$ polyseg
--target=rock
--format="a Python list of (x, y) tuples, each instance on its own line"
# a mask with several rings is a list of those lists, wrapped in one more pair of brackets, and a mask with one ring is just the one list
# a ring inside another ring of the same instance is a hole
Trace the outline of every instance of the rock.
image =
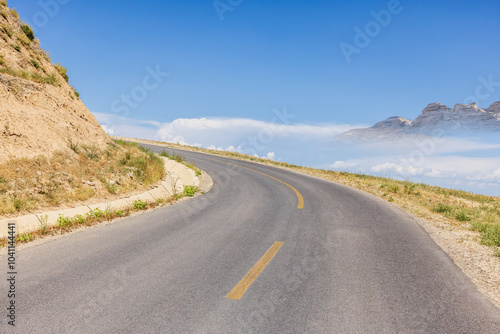
[(116, 184), (120, 186), (122, 185), (120, 184), (122, 184), (120, 179), (118, 179), (117, 181), (116, 179)]
[(94, 182), (87, 181), (87, 184), (90, 186), (95, 187), (96, 185), (96, 183)]
[(132, 180), (134, 177), (133, 173), (128, 173), (128, 175)]
[(383, 121), (377, 123), (371, 128), (387, 128), (404, 127), (409, 126), (414, 122), (412, 121), (401, 117), (395, 116), (387, 119)]
[(493, 113), (500, 113), (500, 101), (497, 101), (490, 105), (490, 107), (486, 110)]
[(20, 169), (18, 168), (16, 168), (16, 172), (20, 172)]
[(64, 172), (61, 173), (65, 176), (68, 176), (68, 173)]
[(41, 176), (42, 174), (42, 173), (38, 171), (37, 174), (37, 175)]
[(108, 182), (112, 187), (115, 183), (115, 181), (111, 180)]
[(422, 114), (425, 114), (431, 112), (447, 112), (451, 111), (451, 109), (445, 105), (435, 102), (437, 103), (433, 103), (429, 104), (423, 109)]
[(335, 140), (351, 142), (384, 141), (395, 140), (399, 140), (405, 135), (425, 135), (438, 136), (449, 135), (456, 136), (481, 134), (490, 133), (500, 133), (500, 101), (491, 104), (487, 109), (479, 108), (475, 102), (469, 105), (465, 104), (456, 104), (453, 109), (440, 103), (432, 103), (426, 106), (418, 117), (413, 121), (397, 116), (388, 118), (387, 120), (379, 122), (370, 128), (354, 129), (341, 134), (335, 137)]

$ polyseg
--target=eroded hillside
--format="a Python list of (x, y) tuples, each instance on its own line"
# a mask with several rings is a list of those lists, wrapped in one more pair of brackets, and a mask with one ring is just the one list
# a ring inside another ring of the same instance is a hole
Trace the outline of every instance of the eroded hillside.
[(78, 93), (68, 84), (68, 79), (65, 68), (58, 64), (53, 65), (47, 53), (42, 50), (30, 27), (21, 21), (15, 9), (11, 10), (5, 1), (0, 1), (0, 156), (0, 160), (6, 160), (10, 158), (31, 157), (41, 154), (48, 154), (58, 150), (69, 150), (69, 142), (99, 147), (104, 147), (111, 140), (100, 126), (94, 117), (78, 97)]

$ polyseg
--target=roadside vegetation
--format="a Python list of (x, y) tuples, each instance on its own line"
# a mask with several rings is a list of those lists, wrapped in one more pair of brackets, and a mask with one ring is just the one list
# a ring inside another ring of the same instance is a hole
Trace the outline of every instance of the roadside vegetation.
[(68, 140), (68, 150), (54, 153), (49, 157), (44, 156), (28, 159), (13, 159), (0, 163), (0, 218), (18, 216), (35, 210), (50, 209), (63, 205), (78, 206), (90, 200), (113, 200), (124, 194), (138, 193), (147, 190), (164, 176), (165, 171), (162, 159), (152, 152), (133, 143), (128, 143), (121, 141), (110, 142), (106, 150), (84, 145)]
[[(49, 236), (61, 235), (82, 227), (87, 227), (108, 221), (129, 216), (134, 213), (168, 205), (184, 197), (194, 197), (199, 191), (198, 187), (191, 186), (185, 186), (183, 193), (167, 198), (160, 198), (153, 202), (146, 202), (141, 200), (137, 200), (129, 206), (122, 209), (116, 210), (107, 209), (103, 210), (97, 208), (84, 215), (77, 215), (73, 217), (66, 217), (61, 215), (58, 219), (56, 225), (52, 226), (47, 224), (47, 216), (41, 216), (41, 222), (39, 228), (33, 231), (21, 233), (16, 236), (16, 244), (26, 243)], [(0, 249), (8, 245), (8, 238), (0, 238)]]
[(179, 163), (181, 163), (185, 165), (189, 168), (195, 171), (196, 176), (200, 176), (201, 174), (201, 170), (192, 164), (189, 163), (185, 161), (181, 155), (169, 152), (164, 150), (159, 155), (175, 161)]
[(397, 205), (409, 212), (417, 216), (434, 220), (438, 219), (446, 222), (457, 228), (464, 228), (479, 232), (480, 236), (479, 242), (492, 248), (500, 257), (500, 198), (471, 193), (465, 191), (449, 189), (418, 183), (368, 175), (317, 169), (298, 166), (284, 162), (270, 160), (233, 152), (219, 151), (162, 142), (156, 142), (158, 144), (169, 147), (206, 153), (235, 159), (246, 160), (283, 168), (329, 180), (371, 193)]
[[(93, 226), (102, 222), (109, 221), (115, 219), (129, 216), (135, 212), (142, 211), (171, 203), (175, 200), (172, 198), (168, 199), (159, 199), (155, 202), (149, 203), (138, 200), (133, 203), (130, 207), (118, 210), (104, 210), (96, 209), (84, 215), (78, 215), (74, 217), (67, 217), (61, 216), (59, 217), (56, 225), (52, 226), (48, 225), (46, 216), (42, 216), (40, 226), (37, 230), (19, 234), (16, 238), (16, 243), (26, 243), (49, 236), (60, 235), (70, 232), (77, 228)], [(0, 238), (0, 248), (7, 246), (8, 242), (7, 238)]]

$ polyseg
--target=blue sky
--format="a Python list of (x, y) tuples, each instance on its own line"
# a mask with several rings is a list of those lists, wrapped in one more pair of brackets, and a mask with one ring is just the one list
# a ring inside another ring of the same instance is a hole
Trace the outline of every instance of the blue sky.
[[(168, 121), (183, 117), (243, 117), (267, 121), (272, 108), (286, 106), (297, 115), (296, 122), (315, 123), (372, 123), (395, 114), (413, 118), (429, 103), (437, 101), (452, 105), (462, 101), (474, 92), (479, 76), (493, 75), (500, 78), (498, 59), (500, 48), (498, 41), (500, 3), (494, 0), (452, 1), (400, 0), (401, 9), (360, 54), (354, 54), (351, 63), (347, 63), (339, 46), (342, 42), (354, 45), (355, 27), (363, 29), (373, 18), (370, 12), (386, 10), (390, 1), (282, 1), (244, 0), (230, 11), (225, 12), (221, 21), (211, 0), (175, 1), (139, 1), (9, 0), (9, 6), (17, 8), (24, 19), (35, 26), (43, 48), (49, 51), (54, 61), (60, 62), (67, 67), (72, 82), (91, 111), (110, 113), (112, 102), (141, 82), (147, 66), (159, 66), (171, 76), (131, 113), (134, 118)], [(43, 27), (37, 28), (36, 22), (46, 23), (37, 12), (47, 12), (42, 3), (59, 5), (57, 12)], [(479, 103), (487, 106), (496, 99), (493, 95)]]
[[(263, 155), (273, 151), (278, 158), (298, 163), (328, 167), (339, 159), (336, 152), (329, 150), (329, 138), (353, 125), (371, 124), (396, 114), (413, 120), (428, 103), (439, 102), (452, 106), (472, 98), (483, 108), (500, 99), (500, 89), (475, 94), (482, 78), (500, 82), (498, 33), (500, 29), (500, 2), (494, 0), (458, 1), (403, 0), (361, 1), (226, 0), (146, 1), (8, 0), (9, 6), (18, 9), (22, 19), (31, 24), (44, 49), (48, 50), (53, 60), (67, 66), (71, 84), (80, 92), (82, 100), (104, 125), (116, 134), (173, 140), (180, 135), (187, 143), (218, 147), (239, 146), (244, 139), (237, 136), (242, 124), (235, 127), (234, 119), (247, 119), (244, 136), (258, 135), (259, 124), (250, 121), (272, 123), (277, 110), (285, 110), (294, 116), (287, 125), (300, 125), (300, 130), (287, 128), (286, 133), (296, 139), (292, 147), (276, 137), (256, 154)], [(215, 133), (200, 135), (206, 127), (201, 118), (226, 121), (217, 124)], [(157, 69), (169, 75), (156, 82), (147, 74)], [(340, 45), (356, 47), (357, 51), (346, 58)], [(122, 96), (134, 94), (136, 98), (128, 107)], [(359, 30), (370, 39), (366, 40), (355, 39)], [(191, 136), (185, 136), (186, 128), (193, 129)], [(298, 152), (297, 147), (309, 152)], [(316, 150), (307, 150), (313, 144)], [(324, 135), (319, 141), (318, 132)]]

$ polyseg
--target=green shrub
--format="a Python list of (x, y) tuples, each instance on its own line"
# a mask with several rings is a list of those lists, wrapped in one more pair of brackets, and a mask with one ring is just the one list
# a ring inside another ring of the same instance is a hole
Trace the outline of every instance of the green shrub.
[(67, 74), (67, 69), (59, 63), (58, 62), (55, 66), (56, 69), (59, 73), (65, 80), (67, 83), (69, 80), (69, 78)]
[(29, 46), (30, 45), (32, 41), (23, 33), (18, 33), (16, 36), (19, 41), (23, 44), (27, 46)]
[(186, 166), (194, 171), (195, 171), (195, 175), (198, 176), (202, 175), (201, 174), (201, 170), (197, 168), (197, 167), (192, 164), (186, 164)]
[(182, 156), (178, 154), (174, 153), (171, 153), (165, 150), (160, 153), (160, 156), (165, 157), (171, 160), (173, 160), (179, 163), (182, 163), (184, 160)]
[(142, 210), (146, 209), (147, 205), (148, 204), (144, 201), (140, 200), (136, 200), (134, 203), (134, 208), (137, 210)]
[(49, 226), (47, 222), (48, 218), (48, 216), (46, 215), (40, 217), (41, 222), (40, 225), (40, 232), (43, 236), (44, 235), (47, 233)]
[(197, 190), (196, 187), (192, 186), (185, 186), (184, 189), (184, 195), (191, 197), (193, 197), (196, 193)]
[(500, 247), (500, 224), (494, 224), (478, 222), (472, 222), (471, 225), (472, 229), (481, 233), (481, 242), (486, 245), (491, 247), (495, 247), (497, 254), (500, 255), (500, 250), (497, 248)]
[(24, 243), (31, 241), (33, 237), (31, 233), (26, 233), (28, 232), (24, 233), (23, 233), (18, 236), (17, 241)]
[(28, 38), (32, 41), (33, 41), (35, 37), (33, 31), (29, 25), (27, 24), (25, 24), (21, 26), (22, 31), (23, 31)]
[(13, 33), (11, 28), (10, 25), (6, 24), (3, 24), (2, 26), (2, 30), (9, 36), (7, 37), (12, 37)]
[(73, 152), (78, 154), (79, 152), (79, 145), (76, 143), (72, 143), (74, 142), (70, 139), (68, 139), (68, 146)]
[(67, 227), (71, 226), (72, 222), (70, 218), (69, 217), (65, 217), (61, 215), (60, 215), (58, 219), (57, 220), (56, 225), (59, 227)]
[(36, 69), (39, 69), (40, 68), (40, 64), (35, 60), (34, 61), (32, 58), (31, 63)]
[(45, 83), (53, 85), (56, 85), (58, 82), (56, 77), (54, 74), (46, 75), (46, 76), (38, 74), (39, 73), (31, 73), (29, 79), (39, 83)]
[(0, 66), (6, 65), (4, 64), (6, 63), (3, 55), (0, 55)]
[(21, 52), (21, 47), (19, 45), (15, 44), (11, 44), (10, 46), (15, 50), (18, 52)]
[(463, 211), (460, 211), (456, 213), (455, 216), (456, 219), (461, 222), (471, 221), (473, 219)]
[(80, 225), (85, 223), (86, 220), (84, 216), (80, 215), (75, 215), (77, 216), (73, 217), (72, 222), (76, 224), (80, 224)]
[(416, 187), (416, 185), (414, 184), (405, 184), (404, 186), (404, 190), (405, 194), (411, 195), (415, 189)]
[(440, 203), (435, 206), (434, 205), (433, 211), (437, 213), (449, 213), (454, 209), (450, 206), (445, 204)]
[(398, 193), (399, 190), (399, 186), (397, 185), (392, 185), (388, 187), (388, 189), (389, 191), (394, 193)]

